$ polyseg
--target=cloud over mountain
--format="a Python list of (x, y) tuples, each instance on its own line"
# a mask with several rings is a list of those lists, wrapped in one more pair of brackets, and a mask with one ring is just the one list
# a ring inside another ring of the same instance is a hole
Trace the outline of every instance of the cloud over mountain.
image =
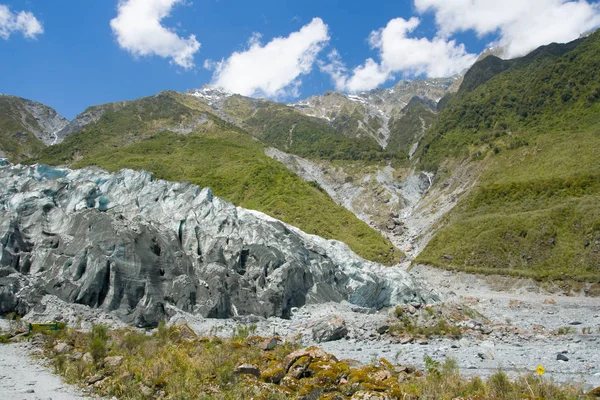
[(269, 97), (298, 96), (298, 89), (301, 84), (300, 76), (307, 74), (311, 71), (318, 55), (327, 44), (329, 40), (328, 27), (320, 18), (314, 18), (310, 23), (286, 37), (278, 37), (263, 45), (261, 41), (261, 35), (256, 34), (251, 37), (246, 50), (232, 53), (230, 57), (219, 62), (207, 61), (205, 67), (214, 68), (213, 83), (229, 91), (248, 96), (264, 96)]
[(165, 58), (170, 58), (172, 62), (186, 69), (192, 68), (194, 64), (194, 54), (199, 51), (201, 45), (196, 39), (195, 35), (190, 35), (187, 39), (179, 36), (171, 29), (164, 27), (160, 21), (169, 16), (173, 8), (179, 4), (184, 4), (184, 0), (119, 0), (117, 17), (111, 20), (110, 24), (120, 46), (135, 56), (144, 56), (155, 55)]
[(480, 37), (489, 34), (498, 34), (499, 38), (495, 44), (504, 47), (508, 57), (520, 56), (540, 46), (553, 42), (567, 42), (578, 38), (580, 34), (600, 25), (600, 4), (581, 0), (576, 1), (558, 0), (507, 0), (500, 2), (493, 0), (414, 0), (418, 13), (433, 12), (441, 37), (447, 37), (453, 34), (470, 30), (475, 31)]
[(424, 75), (430, 77), (450, 76), (460, 72), (471, 65), (476, 59), (476, 55), (468, 53), (464, 45), (441, 37), (436, 37), (432, 39), (412, 37), (411, 33), (421, 24), (419, 18), (414, 17), (407, 20), (399, 17), (392, 20), (383, 28), (372, 32), (369, 38), (370, 48), (379, 52), (379, 63), (370, 57), (362, 64), (349, 72), (336, 51), (329, 56), (330, 63), (321, 64), (321, 70), (329, 74), (332, 78), (338, 90), (355, 92), (373, 89), (394, 78), (397, 73), (407, 76), (415, 76)]

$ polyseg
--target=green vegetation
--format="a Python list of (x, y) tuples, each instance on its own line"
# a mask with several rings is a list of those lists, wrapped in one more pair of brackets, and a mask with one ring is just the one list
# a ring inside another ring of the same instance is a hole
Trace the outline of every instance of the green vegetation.
[(304, 157), (334, 160), (377, 160), (394, 158), (393, 154), (383, 151), (379, 145), (371, 138), (348, 138), (338, 132), (324, 121), (306, 116), (294, 109), (285, 105), (269, 101), (252, 99), (239, 96), (232, 96), (225, 102), (224, 111), (239, 122), (246, 129), (263, 142), (284, 151)]
[[(392, 399), (453, 399), (458, 398), (481, 399), (587, 399), (582, 390), (575, 387), (558, 387), (551, 380), (530, 374), (513, 381), (503, 372), (499, 371), (485, 380), (478, 377), (464, 378), (459, 373), (457, 363), (450, 358), (442, 362), (425, 357), (425, 372), (377, 358), (365, 366), (348, 360), (341, 361), (317, 348), (300, 349), (294, 342), (279, 344), (267, 351), (260, 349), (266, 339), (255, 336), (234, 336), (230, 338), (199, 337), (186, 325), (168, 327), (161, 323), (161, 328), (151, 335), (129, 328), (107, 332), (106, 328), (98, 327), (87, 333), (72, 329), (38, 335), (33, 340), (44, 343), (45, 354), (53, 363), (57, 373), (61, 374), (69, 383), (79, 384), (104, 397), (114, 396), (124, 399), (185, 399), (189, 398), (208, 399), (305, 399), (310, 398), (333, 399), (369, 398), (375, 395)], [(98, 331), (105, 331), (108, 339), (106, 347), (107, 357), (96, 361), (90, 355), (90, 345)]]
[(436, 114), (419, 100), (413, 99), (403, 111), (403, 115), (397, 118), (393, 118), (389, 121), (390, 137), (387, 148), (388, 151), (396, 152), (403, 157), (408, 158), (409, 152), (411, 147), (419, 138), (423, 136), (427, 128), (431, 126), (436, 118)]
[[(464, 158), (477, 151), (482, 144), (490, 144), (497, 138), (526, 142), (532, 136), (560, 131), (573, 131), (590, 127), (600, 122), (600, 60), (597, 55), (600, 50), (600, 32), (596, 32), (583, 42), (577, 41), (565, 45), (554, 44), (542, 47), (525, 57), (509, 62), (492, 57), (488, 57), (476, 64), (466, 76), (460, 91), (446, 104), (434, 126), (428, 133), (426, 142), (422, 149), (422, 167), (435, 170), (446, 157)], [(479, 66), (494, 61), (510, 68), (490, 77), (489, 69)]]
[[(358, 254), (364, 258), (390, 265), (398, 262), (402, 255), (390, 242), (342, 207), (336, 204), (321, 190), (306, 182), (264, 154), (264, 145), (240, 129), (214, 116), (210, 108), (191, 97), (171, 92), (164, 92), (158, 95), (130, 102), (104, 106), (105, 111), (99, 121), (69, 136), (62, 144), (47, 148), (36, 161), (54, 165), (71, 164), (76, 168), (93, 165), (112, 171), (124, 168), (145, 169), (155, 174), (157, 178), (175, 181), (188, 181), (203, 187), (211, 187), (215, 194), (242, 207), (261, 211), (310, 233), (345, 242)], [(194, 131), (187, 135), (172, 133), (167, 129), (185, 129)]]
[(600, 31), (582, 42), (544, 47), (524, 58), (513, 62), (511, 67), (469, 91), (460, 92), (441, 113), (439, 122), (428, 133), (429, 141), (422, 156), (423, 165), (435, 168), (447, 157), (469, 158), (477, 161), (484, 172), (475, 188), (459, 204), (443, 222), (443, 226), (416, 261), (447, 268), (484, 273), (494, 273), (543, 279), (600, 282), (600, 162), (600, 86), (598, 76), (600, 69)]
[[(22, 119), (27, 112), (23, 108), (21, 103), (23, 99), (11, 96), (0, 95), (0, 153), (2, 153), (13, 162), (19, 162), (23, 160), (37, 155), (42, 151), (45, 146), (25, 125)], [(35, 119), (30, 116), (26, 123), (42, 130)]]

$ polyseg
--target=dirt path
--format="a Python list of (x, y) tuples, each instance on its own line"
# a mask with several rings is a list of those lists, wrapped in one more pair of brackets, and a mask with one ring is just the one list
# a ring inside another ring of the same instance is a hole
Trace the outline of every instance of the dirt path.
[(21, 344), (12, 344), (0, 345), (0, 398), (14, 400), (75, 400), (87, 397), (77, 389), (63, 382), (59, 376), (55, 375), (40, 362), (30, 357), (32, 347), (26, 343)]

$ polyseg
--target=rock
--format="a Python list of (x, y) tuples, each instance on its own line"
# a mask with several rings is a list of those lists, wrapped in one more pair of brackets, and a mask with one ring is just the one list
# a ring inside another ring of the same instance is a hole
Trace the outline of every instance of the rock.
[(399, 342), (403, 345), (411, 343), (414, 341), (414, 337), (409, 335), (408, 335), (400, 338)]
[(389, 396), (383, 393), (372, 391), (364, 391), (360, 390), (362, 391), (358, 391), (352, 395), (351, 400), (390, 400)]
[(414, 306), (410, 305), (408, 305), (407, 310), (409, 313), (413, 315), (416, 314), (417, 310)]
[(481, 327), (481, 332), (485, 335), (490, 335), (493, 331), (493, 329), (491, 327), (487, 326), (483, 327)]
[(296, 398), (299, 400), (319, 400), (321, 397), (323, 393), (323, 389), (319, 387), (307, 387), (309, 388), (305, 388), (301, 389), (299, 396)]
[(581, 325), (582, 325), (582, 322), (578, 321), (573, 321), (568, 324), (574, 326)]
[(569, 359), (566, 355), (562, 353), (558, 353), (556, 357), (557, 360), (561, 361), (565, 361), (565, 362), (569, 361)]
[(385, 325), (381, 325), (376, 329), (378, 333), (382, 335), (388, 332), (390, 328), (390, 325), (384, 324)]
[(352, 307), (351, 309), (353, 312), (370, 315), (374, 314), (378, 311), (377, 310), (372, 308), (358, 307)]
[(105, 377), (99, 374), (96, 374), (91, 376), (87, 379), (87, 383), (90, 385), (92, 385), (99, 381), (103, 380), (104, 378)]
[(296, 361), (303, 357), (308, 357), (312, 359), (319, 359), (323, 361), (331, 361), (336, 362), (338, 361), (336, 357), (332, 355), (327, 353), (321, 349), (316, 347), (309, 347), (311, 348), (297, 350), (289, 354), (284, 358), (283, 365), (285, 371), (287, 372)]
[(71, 355), (71, 359), (74, 360), (80, 360), (83, 356), (84, 355), (80, 352), (77, 351), (75, 352)]
[(493, 353), (489, 352), (478, 352), (477, 356), (482, 360), (493, 360), (494, 358), (494, 357)]
[(94, 363), (94, 359), (91, 353), (88, 352), (83, 355), (82, 360), (83, 361), (87, 364), (92, 364)]
[(451, 255), (445, 254), (442, 258), (449, 261), (453, 261), (454, 259), (455, 258)]
[(285, 376), (285, 372), (283, 368), (279, 367), (274, 367), (266, 370), (261, 373), (261, 379), (268, 383), (279, 384)]
[(106, 383), (106, 378), (104, 378), (96, 382), (92, 385), (95, 389), (101, 389), (104, 385), (105, 381)]
[(151, 397), (154, 393), (154, 391), (150, 388), (142, 384), (140, 386), (140, 391), (143, 395), (147, 397)]
[(150, 173), (124, 170), (111, 174), (96, 168), (74, 170), (36, 165), (0, 167), (0, 248), (0, 315), (15, 311), (25, 315), (46, 296), (55, 296), (64, 302), (75, 303), (113, 313), (124, 322), (140, 327), (154, 327), (171, 316), (166, 311), (172, 308), (210, 318), (252, 315), (263, 318), (274, 316), (289, 318), (293, 308), (307, 304), (347, 301), (359, 307), (378, 309), (411, 301), (428, 302), (438, 301), (440, 296), (399, 268), (390, 268), (363, 260), (342, 243), (306, 234), (296, 228), (258, 212), (239, 208), (214, 196), (209, 188), (202, 189), (189, 183), (173, 183), (155, 179)]
[(277, 346), (280, 341), (280, 339), (276, 337), (272, 337), (274, 338), (269, 338), (264, 340), (259, 346), (260, 349), (264, 351), (269, 351), (273, 349)]
[(244, 374), (253, 375), (257, 377), (258, 378), (261, 374), (259, 368), (256, 364), (243, 363), (238, 365), (237, 365), (234, 370), (235, 375), (236, 374)]
[(54, 352), (58, 354), (64, 354), (70, 351), (72, 347), (67, 344), (61, 342), (54, 346)]
[(308, 356), (303, 356), (294, 362), (294, 364), (289, 368), (288, 373), (290, 376), (296, 379), (301, 379), (305, 374), (313, 359), (312, 357)]
[(339, 316), (336, 316), (328, 320), (322, 321), (316, 324), (312, 329), (312, 334), (313, 338), (317, 343), (335, 341), (341, 339), (347, 335), (348, 331), (345, 321)]
[(428, 345), (429, 343), (428, 339), (424, 338), (419, 338), (417, 341), (418, 344), (421, 345)]
[(551, 298), (546, 298), (548, 299), (545, 299), (543, 303), (545, 304), (554, 305), (556, 304), (556, 301), (555, 300)]
[(116, 368), (122, 365), (123, 361), (123, 357), (121, 356), (110, 356), (112, 357), (108, 357), (104, 358), (104, 366), (107, 367)]
[(382, 382), (388, 379), (392, 378), (392, 374), (387, 370), (382, 370), (378, 371), (373, 374), (373, 378), (375, 381)]

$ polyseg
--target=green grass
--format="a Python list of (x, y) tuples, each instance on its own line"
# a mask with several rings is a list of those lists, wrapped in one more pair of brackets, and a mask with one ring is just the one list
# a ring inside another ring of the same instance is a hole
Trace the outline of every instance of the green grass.
[[(475, 65), (465, 78), (465, 82), (456, 96), (449, 100), (427, 137), (420, 155), (422, 168), (435, 170), (450, 159), (478, 161), (483, 172), (477, 184), (444, 220), (442, 227), (415, 261), (472, 272), (529, 277), (542, 280), (600, 281), (600, 193), (600, 75), (600, 31), (585, 40), (562, 45), (555, 44), (543, 47), (520, 59), (509, 61), (489, 58)], [(452, 172), (439, 169), (445, 175)]]
[[(487, 160), (488, 168), (473, 191), (448, 216), (444, 226), (415, 261), (472, 272), (496, 273), (540, 279), (553, 279), (583, 281), (600, 281), (600, 249), (596, 243), (600, 237), (600, 166), (597, 160), (600, 153), (600, 129), (583, 132), (565, 132), (539, 136), (529, 145), (519, 149), (507, 150)], [(448, 261), (443, 255), (451, 255), (453, 259)]]
[[(209, 109), (193, 99), (176, 93), (164, 93), (158, 96), (138, 100), (116, 109), (110, 106), (99, 122), (71, 135), (62, 144), (46, 149), (37, 161), (54, 165), (72, 163), (74, 168), (95, 165), (113, 172), (124, 168), (149, 170), (158, 178), (174, 181), (188, 181), (203, 187), (211, 187), (215, 194), (242, 207), (261, 211), (310, 233), (345, 242), (358, 254), (364, 258), (390, 265), (397, 263), (403, 255), (389, 241), (335, 202), (319, 188), (309, 184), (264, 154), (264, 145), (240, 129), (221, 120), (209, 113)], [(209, 120), (187, 136), (163, 130), (173, 126), (180, 126), (203, 115)]]

